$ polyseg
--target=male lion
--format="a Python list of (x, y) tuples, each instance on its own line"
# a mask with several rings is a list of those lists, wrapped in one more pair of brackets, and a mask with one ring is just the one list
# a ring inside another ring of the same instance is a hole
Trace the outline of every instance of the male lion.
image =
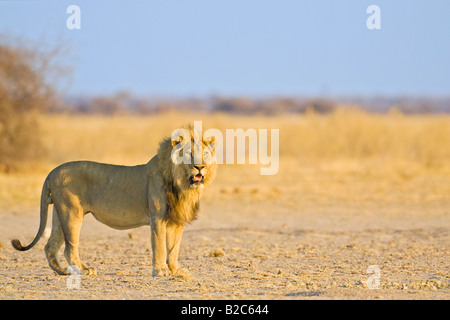
[[(50, 267), (59, 274), (64, 275), (70, 273), (60, 266), (56, 255), (65, 241), (64, 255), (70, 266), (75, 266), (85, 274), (97, 274), (93, 268), (87, 268), (80, 260), (78, 250), (80, 231), (84, 215), (90, 212), (99, 221), (113, 228), (122, 230), (150, 224), (153, 256), (153, 276), (179, 275), (187, 271), (178, 267), (178, 256), (183, 229), (186, 224), (196, 219), (203, 187), (211, 183), (214, 178), (217, 164), (213, 160), (215, 142), (202, 141), (202, 154), (209, 154), (210, 162), (202, 158), (202, 164), (175, 164), (171, 159), (172, 149), (183, 140), (181, 136), (177, 141), (167, 137), (160, 144), (158, 152), (147, 164), (134, 166), (122, 166), (83, 161), (65, 163), (51, 171), (44, 182), (41, 196), (40, 223), (38, 233), (30, 245), (23, 247), (19, 240), (12, 240), (13, 247), (18, 250), (25, 251), (31, 248), (38, 242), (45, 230), (48, 213), (48, 205), (53, 203), (52, 231), (44, 250)], [(191, 126), (188, 130), (191, 135), (191, 152), (189, 156), (193, 158), (194, 148), (194, 133)]]

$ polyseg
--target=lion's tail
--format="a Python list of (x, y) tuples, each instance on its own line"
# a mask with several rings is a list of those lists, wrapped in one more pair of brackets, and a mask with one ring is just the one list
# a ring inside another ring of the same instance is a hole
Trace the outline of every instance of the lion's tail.
[(12, 246), (17, 250), (21, 251), (25, 251), (31, 249), (40, 239), (44, 232), (47, 223), (48, 211), (48, 205), (52, 202), (50, 196), (51, 192), (48, 183), (48, 176), (43, 185), (41, 196), (40, 220), (40, 224), (38, 232), (32, 243), (27, 246), (23, 247), (19, 240), (15, 239), (11, 241)]

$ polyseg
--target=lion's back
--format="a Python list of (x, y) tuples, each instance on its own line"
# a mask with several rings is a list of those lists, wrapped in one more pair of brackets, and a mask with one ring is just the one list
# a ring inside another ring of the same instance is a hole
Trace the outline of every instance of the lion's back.
[(75, 161), (65, 163), (57, 167), (50, 172), (48, 178), (53, 201), (68, 192), (78, 197), (84, 205), (94, 206), (112, 204), (118, 204), (122, 203), (124, 207), (134, 206), (137, 203), (146, 203), (146, 188), (148, 176), (147, 177), (145, 165), (133, 166), (132, 167), (116, 165), (87, 161)]

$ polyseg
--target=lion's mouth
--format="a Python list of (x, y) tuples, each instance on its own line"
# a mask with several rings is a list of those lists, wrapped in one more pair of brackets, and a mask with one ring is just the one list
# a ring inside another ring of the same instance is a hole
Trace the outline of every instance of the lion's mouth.
[(192, 185), (202, 183), (204, 183), (204, 176), (201, 174), (196, 174), (195, 176), (191, 176), (190, 179), (190, 184)]

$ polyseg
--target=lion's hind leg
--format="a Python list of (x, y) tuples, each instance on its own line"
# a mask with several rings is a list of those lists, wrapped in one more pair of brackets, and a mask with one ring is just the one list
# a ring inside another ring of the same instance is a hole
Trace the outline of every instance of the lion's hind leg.
[(60, 267), (57, 255), (59, 250), (64, 242), (64, 237), (60, 222), (55, 208), (53, 208), (52, 229), (50, 236), (47, 243), (45, 247), (45, 251), (46, 255), (50, 268), (56, 272), (61, 275), (67, 275), (66, 269)]
[[(64, 255), (72, 270), (76, 270), (74, 267), (78, 268), (84, 275), (95, 275), (96, 273), (95, 268), (87, 268), (81, 261), (79, 257), (79, 252), (78, 250), (80, 233), (84, 215), (80, 205), (72, 202), (68, 205), (60, 207), (57, 206), (58, 217), (63, 234), (65, 244)], [(66, 270), (66, 274), (70, 272)]]

